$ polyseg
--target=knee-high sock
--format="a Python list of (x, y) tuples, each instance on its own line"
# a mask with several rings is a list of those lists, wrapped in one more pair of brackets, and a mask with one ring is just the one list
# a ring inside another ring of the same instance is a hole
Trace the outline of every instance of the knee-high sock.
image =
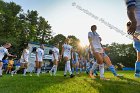
[(68, 69), (70, 76), (72, 73), (70, 63), (70, 59), (68, 62), (67, 60), (67, 71)]
[(17, 66), (15, 70), (12, 72), (16, 73), (17, 73), (17, 72), (20, 68), (20, 66)]
[(114, 66), (112, 64), (109, 68), (109, 70), (114, 74), (112, 75), (117, 76), (117, 74)]
[(54, 72), (55, 66), (54, 64), (51, 70), (50, 69), (51, 73), (53, 70)]
[(57, 69), (57, 65), (55, 65), (54, 71), (54, 75), (56, 75)]
[(41, 68), (38, 68), (37, 71), (38, 76), (39, 75), (41, 71)]
[(94, 71), (95, 76), (96, 75), (98, 75), (97, 70), (96, 68)]
[(80, 68), (80, 72), (82, 72), (82, 68)]
[(100, 78), (104, 78), (104, 63), (99, 65), (100, 74)]
[(66, 75), (67, 71), (67, 63), (66, 61), (65, 66), (64, 75)]
[(78, 73), (78, 67), (76, 67), (76, 73)]
[(24, 71), (23, 75), (25, 75), (27, 71), (26, 67), (25, 69), (24, 67)]
[(2, 75), (2, 66), (0, 66), (0, 75)]
[(93, 71), (97, 68), (98, 64), (95, 62), (94, 62), (91, 69)]
[(74, 67), (72, 67), (72, 73), (74, 73)]
[(140, 74), (140, 62), (136, 62), (135, 65), (135, 74)]

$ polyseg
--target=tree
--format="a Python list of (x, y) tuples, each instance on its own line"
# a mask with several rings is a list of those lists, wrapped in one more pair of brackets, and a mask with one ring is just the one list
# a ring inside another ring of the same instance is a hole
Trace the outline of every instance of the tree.
[(134, 63), (136, 59), (136, 53), (132, 45), (133, 44), (129, 44), (125, 45), (127, 44), (121, 44), (113, 43), (110, 45), (105, 45), (105, 47), (109, 47), (110, 49), (110, 51), (107, 51), (108, 56), (111, 58), (113, 64), (116, 65), (121, 63), (122, 64), (127, 67), (134, 67)]
[(3, 1), (0, 0), (0, 44), (2, 44), (6, 42), (10, 42), (14, 46), (12, 51), (20, 56), (20, 54), (23, 48), (24, 44), (29, 42), (31, 41), (35, 42), (48, 43), (48, 41), (52, 38), (51, 31), (51, 27), (49, 23), (43, 17), (39, 16), (37, 11), (33, 11), (28, 10), (27, 13), (23, 13), (23, 11), (20, 5), (17, 5), (17, 4), (13, 2), (7, 3)]
[(39, 18), (37, 32), (37, 36), (40, 41), (40, 42), (45, 43), (45, 42), (49, 42), (49, 41), (52, 37), (51, 32), (51, 28), (50, 24), (47, 23), (49, 22), (44, 19), (46, 18), (40, 17)]

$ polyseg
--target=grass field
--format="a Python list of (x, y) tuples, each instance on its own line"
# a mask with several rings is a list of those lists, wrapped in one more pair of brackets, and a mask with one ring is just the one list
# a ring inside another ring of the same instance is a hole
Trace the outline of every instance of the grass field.
[(1, 77), (0, 80), (0, 93), (140, 93), (140, 78), (134, 78), (134, 72), (128, 71), (122, 71), (118, 73), (124, 74), (124, 76), (123, 78), (119, 78), (115, 77), (110, 73), (112, 72), (106, 72), (105, 75), (107, 78), (111, 78), (111, 80), (109, 81), (103, 81), (98, 79), (94, 80), (92, 80), (84, 73), (83, 73), (78, 76), (73, 77), (75, 78), (63, 77), (63, 72), (58, 72), (57, 76), (51, 76), (47, 73), (48, 74), (41, 74), (40, 78), (34, 75), (32, 77), (28, 76), (24, 77), (20, 74), (12, 77), (9, 75), (3, 75), (2, 79)]

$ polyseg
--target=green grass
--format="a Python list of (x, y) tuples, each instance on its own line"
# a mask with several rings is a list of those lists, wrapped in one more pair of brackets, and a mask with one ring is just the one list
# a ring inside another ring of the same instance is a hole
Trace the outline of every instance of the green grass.
[(134, 78), (134, 72), (129, 71), (122, 71), (118, 73), (124, 74), (124, 76), (123, 78), (119, 78), (115, 77), (110, 73), (112, 72), (106, 72), (105, 75), (107, 78), (111, 78), (111, 80), (109, 81), (103, 81), (98, 79), (94, 80), (92, 80), (84, 73), (83, 73), (80, 75), (73, 78), (65, 77), (63, 77), (63, 72), (58, 72), (57, 76), (54, 77), (49, 75), (48, 73), (46, 74), (41, 74), (40, 78), (34, 75), (32, 77), (28, 76), (24, 77), (20, 74), (21, 75), (16, 75), (12, 77), (9, 75), (3, 75), (2, 79), (1, 77), (0, 80), (0, 93), (140, 93), (140, 78)]

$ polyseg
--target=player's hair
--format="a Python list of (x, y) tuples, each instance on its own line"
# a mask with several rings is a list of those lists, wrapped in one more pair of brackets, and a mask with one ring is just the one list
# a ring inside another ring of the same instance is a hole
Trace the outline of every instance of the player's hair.
[(5, 43), (4, 45), (12, 46), (11, 43)]
[(24, 43), (23, 47), (24, 49), (28, 47), (28, 43)]
[(96, 25), (92, 25), (91, 28), (92, 29), (94, 27), (96, 27)]
[(38, 47), (32, 47), (32, 52), (36, 52), (37, 48)]

